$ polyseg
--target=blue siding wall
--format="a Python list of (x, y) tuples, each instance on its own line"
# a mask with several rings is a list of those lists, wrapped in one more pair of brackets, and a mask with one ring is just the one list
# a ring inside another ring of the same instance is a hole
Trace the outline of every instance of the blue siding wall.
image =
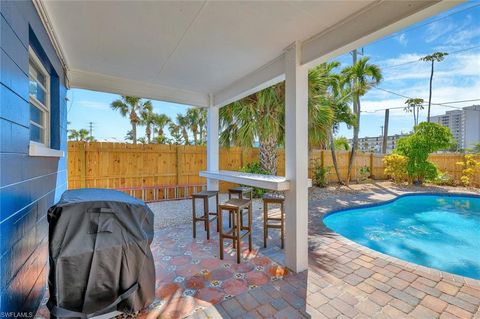
[(0, 311), (35, 311), (38, 306), (46, 284), (48, 252), (48, 224), (46, 218), (47, 209), (56, 202), (61, 194), (66, 188), (66, 158), (32, 157), (28, 155), (29, 138), (28, 67), (29, 55), (28, 50), (29, 46), (33, 48), (51, 75), (51, 148), (66, 150), (66, 89), (64, 83), (64, 73), (59, 60), (32, 2), (28, 1), (1, 1), (0, 2), (1, 33), (0, 80)]

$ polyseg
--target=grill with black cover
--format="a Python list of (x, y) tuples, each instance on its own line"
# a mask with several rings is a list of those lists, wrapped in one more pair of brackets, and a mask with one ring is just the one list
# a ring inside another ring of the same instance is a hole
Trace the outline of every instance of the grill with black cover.
[(53, 318), (88, 318), (114, 311), (135, 312), (149, 305), (154, 300), (155, 276), (154, 262), (150, 247), (154, 234), (154, 215), (145, 203), (118, 191), (92, 188), (66, 191), (56, 205), (50, 208), (48, 213), (49, 231), (49, 293), (50, 297), (47, 305)]

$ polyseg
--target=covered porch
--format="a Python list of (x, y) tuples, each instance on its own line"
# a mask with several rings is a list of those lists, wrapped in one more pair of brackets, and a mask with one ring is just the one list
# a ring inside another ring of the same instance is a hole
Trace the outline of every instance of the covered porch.
[[(207, 182), (209, 190), (218, 190), (218, 180), (225, 179), (225, 174), (219, 174), (219, 108), (281, 81), (285, 81), (285, 176), (281, 182), (286, 193), (286, 230), (285, 265), (294, 272), (300, 272), (308, 268), (308, 198), (307, 105), (308, 101), (307, 78), (309, 68), (447, 9), (457, 3), (449, 1), (397, 1), (321, 2), (154, 2), (139, 3), (128, 2), (112, 5), (105, 2), (75, 3), (33, 1), (66, 71), (67, 82), (70, 87), (115, 93), (187, 104), (208, 109), (207, 146)], [(133, 18), (136, 23), (131, 23), (125, 17)], [(271, 177), (275, 188), (277, 177)], [(262, 183), (262, 177), (252, 184)]]

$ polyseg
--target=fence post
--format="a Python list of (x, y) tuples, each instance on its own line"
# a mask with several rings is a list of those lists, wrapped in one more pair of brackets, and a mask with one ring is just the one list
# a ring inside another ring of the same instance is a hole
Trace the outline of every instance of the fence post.
[(179, 145), (175, 145), (176, 151), (176, 163), (177, 161), (176, 170), (176, 184), (179, 185), (180, 175), (180, 164), (179, 147), (180, 149)]
[(372, 151), (370, 154), (370, 178), (373, 179), (375, 178), (373, 173), (374, 167), (374, 155)]
[(241, 147), (241, 156), (240, 161), (241, 165), (240, 165), (242, 169), (244, 166), (244, 151), (245, 151), (244, 147)]
[(86, 186), (86, 172), (87, 168), (86, 157), (86, 151), (85, 142), (83, 142), (79, 145), (81, 145), (80, 152), (80, 180), (81, 188), (85, 188)]

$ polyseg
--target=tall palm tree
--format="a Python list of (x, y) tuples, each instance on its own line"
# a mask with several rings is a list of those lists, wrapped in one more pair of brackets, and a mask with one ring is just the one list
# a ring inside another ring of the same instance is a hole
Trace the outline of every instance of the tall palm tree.
[[(277, 146), (284, 144), (284, 116), (285, 112), (284, 99), (284, 83), (279, 83), (220, 109), (220, 118), (221, 128), (220, 143), (225, 146), (236, 146), (249, 147), (259, 142), (259, 160), (262, 169), (272, 174), (277, 174)], [(308, 127), (309, 131), (308, 144), (309, 148), (321, 146), (325, 146), (330, 128), (333, 123), (334, 113), (329, 104), (325, 102), (325, 95), (328, 89), (328, 79), (325, 75), (325, 66), (320, 66), (309, 71), (309, 83), (308, 87), (309, 93), (308, 105), (309, 121)]]
[(414, 126), (418, 125), (419, 119), (419, 112), (425, 108), (423, 106), (424, 100), (420, 98), (410, 98), (405, 101), (407, 105), (404, 109), (405, 112), (414, 114), (413, 115), (414, 121)]
[(152, 108), (145, 108), (140, 114), (140, 119), (139, 124), (144, 125), (145, 127), (146, 142), (150, 145), (152, 138), (152, 127), (154, 124), (156, 114), (152, 111)]
[(130, 133), (133, 144), (137, 144), (137, 126), (140, 122), (139, 113), (143, 112), (149, 109), (152, 110), (153, 106), (150, 100), (145, 101), (140, 98), (131, 96), (121, 96), (121, 98), (116, 100), (111, 103), (111, 108), (120, 112), (122, 116), (126, 117), (128, 115), (132, 128)]
[(284, 117), (283, 84), (277, 84), (253, 94), (220, 109), (220, 126), (222, 130), (220, 137), (220, 143), (225, 146), (229, 146), (252, 147), (258, 140), (259, 146), (259, 159), (262, 169), (272, 174), (277, 174), (277, 146), (283, 143), (284, 121)]
[(172, 137), (171, 143), (179, 145), (182, 144), (183, 140), (181, 131), (181, 127), (175, 123), (174, 122), (170, 122), (168, 127), (170, 134)]
[(188, 133), (189, 125), (190, 125), (188, 116), (187, 115), (183, 115), (179, 113), (176, 118), (177, 124), (179, 131), (181, 134), (183, 141), (185, 145), (190, 145)]
[[(369, 63), (369, 57), (364, 57), (355, 62), (352, 66), (345, 67), (341, 72), (344, 78), (344, 83), (350, 90), (352, 94), (353, 108), (353, 112), (356, 117), (355, 125), (353, 127), (353, 143), (349, 163), (346, 182), (349, 183), (351, 176), (351, 171), (353, 166), (355, 154), (358, 149), (358, 138), (360, 126), (360, 117), (361, 109), (360, 98), (368, 92), (373, 87), (379, 84), (382, 79), (382, 74), (380, 69), (377, 65)], [(352, 53), (356, 56), (356, 50)]]
[(166, 137), (164, 134), (164, 129), (170, 122), (171, 124), (171, 119), (165, 114), (155, 114), (153, 119), (154, 133), (157, 133), (157, 141), (160, 145), (166, 142)]
[(443, 52), (436, 52), (432, 54), (425, 56), (420, 59), (421, 61), (430, 62), (431, 62), (431, 71), (429, 83), (429, 98), (427, 116), (427, 122), (430, 122), (431, 99), (432, 95), (432, 87), (434, 71), (434, 63), (443, 61), (444, 59), (448, 54), (449, 53)]
[(186, 113), (186, 117), (189, 125), (189, 129), (192, 131), (193, 137), (193, 141), (194, 145), (198, 145), (202, 144), (203, 136), (203, 132), (205, 120), (203, 119), (207, 117), (202, 115), (205, 111), (199, 108), (189, 108)]

